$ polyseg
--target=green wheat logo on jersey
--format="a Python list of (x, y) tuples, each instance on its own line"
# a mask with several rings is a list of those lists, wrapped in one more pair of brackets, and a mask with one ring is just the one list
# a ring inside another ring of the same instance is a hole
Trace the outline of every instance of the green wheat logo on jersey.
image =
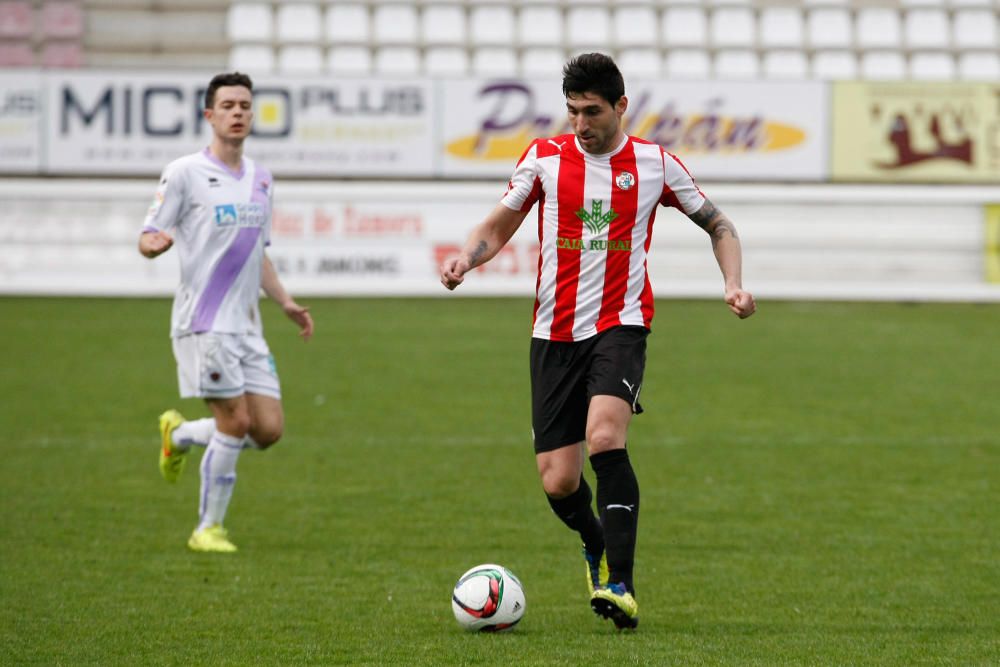
[(591, 209), (589, 213), (582, 207), (575, 213), (595, 236), (600, 234), (604, 228), (608, 226), (618, 215), (610, 206), (607, 212), (603, 212), (604, 201), (596, 199), (592, 200)]

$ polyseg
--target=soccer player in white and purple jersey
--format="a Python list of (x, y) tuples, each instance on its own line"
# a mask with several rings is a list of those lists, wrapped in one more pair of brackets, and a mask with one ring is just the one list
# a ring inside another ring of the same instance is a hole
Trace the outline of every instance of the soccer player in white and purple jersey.
[(235, 551), (223, 523), (236, 479), (236, 461), (244, 448), (265, 449), (280, 439), (284, 424), (280, 384), (274, 361), (263, 335), (258, 303), (260, 290), (279, 304), (307, 341), (314, 331), (311, 315), (288, 295), (266, 253), (271, 223), (273, 180), (269, 171), (243, 155), (243, 146), (252, 124), (252, 81), (243, 73), (228, 73), (214, 76), (206, 91), (204, 116), (213, 129), (212, 143), (202, 151), (178, 159), (165, 167), (153, 202), (145, 220), (139, 242), (140, 253), (151, 259), (176, 246), (182, 274), (172, 309), (171, 331), (181, 396), (204, 398), (213, 416), (187, 422), (175, 409), (164, 412), (159, 419), (161, 437), (160, 470), (166, 481), (176, 482), (192, 445), (207, 447), (201, 462), (199, 521), (187, 544), (194, 551), (225, 553)]
[[(633, 415), (643, 411), (638, 401), (645, 364), (646, 340), (653, 316), (654, 302), (646, 266), (657, 205), (675, 207), (708, 233), (723, 276), (726, 305), (740, 318), (750, 317), (757, 309), (752, 295), (742, 288), (741, 247), (733, 223), (706, 198), (680, 160), (657, 145), (625, 134), (620, 121), (628, 106), (623, 79), (612, 58), (595, 52), (571, 59), (563, 69), (563, 89), (573, 133), (534, 141), (524, 153), (499, 204), (472, 232), (461, 253), (442, 262), (441, 281), (450, 290), (460, 285), (470, 270), (487, 262), (509, 241), (533, 206), (538, 205), (539, 264), (530, 359), (534, 448), (542, 485), (553, 512), (582, 538), (592, 610), (621, 628), (636, 628), (639, 619), (632, 577), (640, 490), (626, 448), (627, 429)], [(592, 506), (592, 493), (582, 474), (585, 452), (597, 477), (597, 517)]]

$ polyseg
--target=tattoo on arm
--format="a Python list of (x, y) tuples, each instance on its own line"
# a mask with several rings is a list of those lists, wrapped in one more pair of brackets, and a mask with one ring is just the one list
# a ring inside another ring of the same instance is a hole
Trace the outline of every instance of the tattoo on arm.
[(488, 248), (488, 243), (482, 239), (470, 255), (469, 259), (470, 267), (475, 267), (479, 265), (482, 258)]
[(688, 217), (709, 234), (714, 248), (719, 241), (728, 235), (735, 239), (739, 238), (734, 225), (710, 200), (706, 199), (701, 208)]

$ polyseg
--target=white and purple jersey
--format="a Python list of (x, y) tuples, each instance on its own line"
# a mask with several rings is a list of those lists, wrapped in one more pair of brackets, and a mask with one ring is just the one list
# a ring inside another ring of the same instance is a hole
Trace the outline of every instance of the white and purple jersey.
[(265, 246), (269, 245), (272, 204), (272, 178), (269, 170), (244, 157), (239, 173), (230, 169), (207, 149), (175, 160), (164, 169), (153, 203), (144, 222), (143, 232), (164, 231), (172, 235), (180, 263), (181, 279), (174, 300), (171, 321), (171, 336), (175, 338), (193, 333), (263, 334), (258, 305)]

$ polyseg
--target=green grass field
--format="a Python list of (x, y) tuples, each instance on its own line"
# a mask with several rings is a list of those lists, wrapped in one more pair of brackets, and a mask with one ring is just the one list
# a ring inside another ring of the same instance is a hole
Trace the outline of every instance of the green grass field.
[[(197, 514), (197, 455), (176, 487), (165, 484), (158, 475), (156, 415), (173, 405), (192, 418), (206, 414), (199, 401), (178, 401), (164, 300), (0, 299), (0, 425), (4, 439), (0, 481), (0, 664), (18, 664), (729, 665), (983, 665), (1000, 663), (1000, 449), (997, 358), (1000, 306), (764, 302), (755, 318), (740, 322), (719, 302), (660, 302), (642, 396), (647, 412), (634, 422), (629, 446), (643, 492), (636, 579), (642, 619), (637, 633), (619, 634), (589, 611), (577, 541), (549, 511), (536, 478), (530, 438), (527, 360), (531, 299), (313, 300), (317, 337), (304, 346), (274, 307), (265, 307), (268, 335), (284, 384), (287, 425), (285, 440), (269, 452), (245, 452), (226, 524), (241, 551), (233, 556), (192, 555), (184, 546)], [(527, 592), (527, 614), (516, 631), (499, 636), (465, 634), (452, 619), (449, 591), (460, 573), (480, 562), (501, 562), (521, 577)]]

